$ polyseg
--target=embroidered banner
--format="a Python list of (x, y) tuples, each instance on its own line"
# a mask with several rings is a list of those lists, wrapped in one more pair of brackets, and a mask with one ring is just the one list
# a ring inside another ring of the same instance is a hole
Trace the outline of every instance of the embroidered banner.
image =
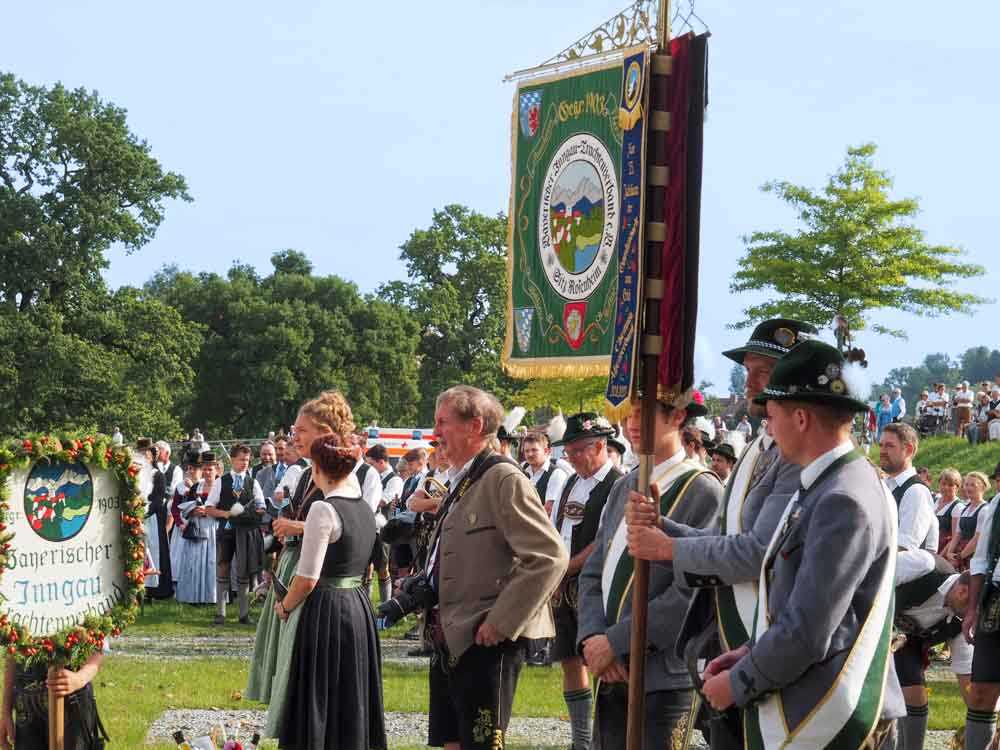
[(521, 378), (606, 375), (609, 371), (615, 324), (619, 239), (622, 228), (621, 158), (624, 135), (618, 119), (622, 104), (622, 61), (613, 64), (524, 82), (516, 91), (512, 123), (512, 182), (508, 252), (509, 293), (503, 366), (510, 375)]
[(630, 397), (634, 377), (636, 353), (636, 337), (640, 316), (642, 255), (643, 241), (643, 208), (645, 177), (645, 114), (644, 107), (648, 51), (640, 50), (624, 59), (622, 70), (621, 95), (622, 105), (619, 114), (619, 124), (623, 130), (621, 157), (621, 203), (622, 209), (617, 258), (618, 298), (606, 396), (606, 400), (613, 410), (619, 409)]

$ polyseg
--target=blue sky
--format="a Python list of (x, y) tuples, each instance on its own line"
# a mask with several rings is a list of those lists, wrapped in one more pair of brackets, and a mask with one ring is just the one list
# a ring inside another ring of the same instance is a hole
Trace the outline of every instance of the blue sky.
[[(267, 271), (271, 252), (291, 246), (308, 254), (318, 270), (354, 280), (364, 292), (405, 274), (397, 249), (414, 228), (428, 225), (433, 209), (455, 201), (489, 213), (506, 209), (510, 181), (509, 116), (514, 87), (501, 81), (505, 73), (541, 62), (623, 7), (627, 0), (385, 3), (378, 5), (319, 2), (138, 3), (80, 1), (15, 3), (5, 9), (0, 68), (34, 83), (83, 86), (128, 109), (131, 129), (147, 140), (165, 167), (186, 175), (195, 203), (171, 205), (155, 240), (131, 257), (115, 249), (107, 277), (111, 285), (140, 284), (164, 263), (222, 273), (237, 259)], [(696, 9), (712, 30), (704, 180), (698, 374), (725, 388), (730, 365), (716, 354), (747, 335), (725, 328), (753, 298), (730, 296), (728, 282), (743, 249), (741, 237), (756, 229), (794, 228), (793, 212), (757, 188), (768, 179), (784, 179), (819, 187), (842, 161), (847, 145), (873, 140), (880, 147), (876, 162), (896, 177), (896, 196), (918, 196), (929, 241), (958, 245), (989, 274), (962, 287), (987, 297), (997, 297), (996, 248), (1000, 225), (996, 186), (1000, 157), (996, 143), (999, 3), (952, 3), (928, 2), (756, 3), (698, 0)], [(862, 333), (875, 377), (938, 350), (955, 355), (974, 345), (1000, 346), (995, 330), (997, 304), (974, 315), (931, 320), (893, 312), (878, 315), (878, 322), (910, 331), (907, 343)]]

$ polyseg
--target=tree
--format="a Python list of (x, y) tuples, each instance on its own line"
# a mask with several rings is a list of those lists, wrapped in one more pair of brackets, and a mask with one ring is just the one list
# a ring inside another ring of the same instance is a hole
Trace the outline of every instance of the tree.
[(747, 376), (745, 368), (739, 364), (734, 364), (730, 372), (730, 381), (729, 392), (741, 398), (745, 392)]
[(398, 309), (373, 296), (361, 297), (355, 285), (336, 276), (319, 277), (305, 272), (313, 266), (303, 254), (285, 250), (272, 256), (273, 274), (262, 278), (253, 268), (235, 263), (224, 278), (216, 274), (191, 274), (170, 266), (163, 268), (145, 286), (146, 293), (177, 309), (193, 328), (204, 330), (204, 344), (190, 354), (198, 375), (185, 417), (187, 423), (203, 426), (216, 436), (256, 435), (292, 422), (301, 403), (329, 387), (344, 391), (359, 425), (371, 422), (413, 424), (416, 417), (418, 324), (408, 311)]
[(444, 389), (458, 383), (477, 385), (508, 402), (521, 385), (503, 373), (499, 363), (504, 333), (504, 314), (507, 293), (506, 260), (507, 219), (504, 215), (486, 216), (459, 205), (450, 205), (434, 212), (430, 228), (415, 230), (401, 248), (401, 259), (405, 262), (410, 280), (382, 285), (378, 293), (386, 302), (411, 310), (419, 325), (420, 397), (417, 416), (421, 423), (429, 423), (433, 418), (435, 397)]
[[(923, 232), (910, 222), (920, 210), (916, 199), (891, 200), (888, 193), (893, 179), (873, 165), (876, 146), (869, 144), (849, 149), (844, 164), (820, 192), (786, 182), (769, 182), (761, 188), (793, 206), (805, 228), (792, 235), (782, 231), (755, 232), (743, 240), (748, 248), (731, 283), (731, 292), (774, 291), (779, 297), (744, 309), (745, 319), (732, 327), (743, 328), (772, 317), (790, 317), (825, 327), (837, 315), (843, 315), (854, 332), (868, 327), (871, 312), (888, 308), (930, 317), (957, 312), (968, 314), (986, 299), (951, 289), (956, 280), (983, 275), (984, 268), (954, 260), (964, 253), (956, 247), (926, 244)], [(905, 338), (905, 333), (875, 324), (870, 327), (876, 333)]]
[(128, 129), (125, 111), (82, 89), (70, 91), (58, 84), (50, 88), (29, 85), (8, 74), (0, 74), (0, 265), (5, 269), (0, 279), (0, 305), (20, 313), (45, 302), (60, 308), (74, 303), (84, 289), (103, 289), (100, 271), (108, 265), (104, 253), (113, 243), (122, 243), (130, 252), (139, 249), (156, 234), (168, 199), (191, 200), (183, 176), (163, 170), (148, 146)]

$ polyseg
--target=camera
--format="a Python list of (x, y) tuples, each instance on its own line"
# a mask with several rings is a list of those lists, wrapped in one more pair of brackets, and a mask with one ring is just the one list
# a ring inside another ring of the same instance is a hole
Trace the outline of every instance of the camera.
[(424, 572), (404, 579), (401, 585), (399, 594), (393, 598), (379, 605), (376, 614), (378, 630), (383, 630), (393, 626), (407, 615), (419, 610), (430, 609), (436, 605), (439, 597)]

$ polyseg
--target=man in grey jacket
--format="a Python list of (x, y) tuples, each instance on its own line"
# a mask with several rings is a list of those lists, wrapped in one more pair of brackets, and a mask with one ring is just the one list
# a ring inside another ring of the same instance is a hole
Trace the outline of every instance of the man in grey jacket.
[(784, 510), (763, 558), (754, 628), (750, 642), (713, 660), (705, 670), (704, 694), (717, 711), (736, 705), (742, 709), (747, 747), (855, 748), (881, 746), (892, 739), (892, 720), (906, 713), (890, 659), (898, 527), (895, 504), (873, 467), (863, 459), (850, 440), (854, 413), (867, 411), (856, 363), (850, 363), (834, 348), (817, 341), (804, 341), (775, 366), (769, 384), (757, 401), (766, 403), (770, 430), (784, 458), (801, 466), (801, 485)]
[[(577, 644), (591, 673), (600, 680), (597, 690), (593, 748), (604, 750), (620, 747), (624, 739), (628, 706), (627, 689), (631, 620), (631, 575), (634, 561), (628, 553), (624, 512), (629, 493), (637, 488), (637, 469), (615, 483), (606, 504), (594, 548), (579, 576)], [(647, 651), (644, 747), (662, 749), (676, 733), (691, 733), (689, 718), (693, 696), (692, 681), (683, 664), (672, 652), (691, 591), (676, 584), (671, 567), (658, 565), (651, 571), (648, 597), (650, 642)], [(717, 477), (702, 466), (686, 459), (679, 432), (688, 420), (706, 412), (701, 404), (661, 402), (656, 415), (652, 495), (658, 497), (664, 514), (691, 526), (706, 526), (715, 522), (722, 496), (722, 486)], [(630, 441), (638, 441), (638, 413), (634, 413), (628, 423)]]
[[(676, 646), (680, 656), (691, 648), (690, 659), (709, 658), (748, 642), (757, 600), (756, 586), (765, 549), (790, 498), (799, 486), (799, 466), (783, 459), (771, 436), (763, 433), (749, 443), (735, 467), (726, 488), (720, 523), (706, 528), (691, 527), (659, 515), (659, 510), (637, 494), (627, 508), (630, 552), (635, 558), (672, 563), (674, 575), (687, 586), (698, 589)], [(794, 346), (816, 334), (814, 326), (789, 319), (771, 319), (758, 325), (744, 346), (722, 353), (746, 368), (746, 397), (751, 415), (765, 417), (765, 407), (752, 402), (765, 389), (776, 362)], [(712, 720), (711, 746), (716, 749), (739, 743), (742, 732), (738, 711), (733, 710)]]

